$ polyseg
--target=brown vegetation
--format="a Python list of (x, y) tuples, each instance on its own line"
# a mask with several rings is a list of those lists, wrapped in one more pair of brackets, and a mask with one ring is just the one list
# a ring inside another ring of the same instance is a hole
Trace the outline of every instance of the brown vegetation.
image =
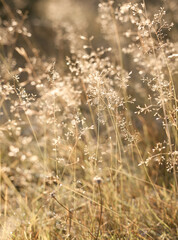
[(1, 0), (0, 43), (0, 184), (0, 235), (2, 240), (11, 239), (17, 240), (82, 239), (160, 239), (176, 239), (178, 226), (176, 201), (178, 185), (177, 180), (178, 144), (178, 96), (177, 72), (178, 62), (177, 31), (178, 19), (176, 13), (178, 7), (175, 0), (165, 1), (164, 7), (159, 0), (157, 6), (153, 6), (152, 2), (138, 1), (83, 1), (67, 0), (38, 2), (34, 7), (40, 16), (39, 20), (25, 11), (25, 3), (18, 1), (14, 4)]

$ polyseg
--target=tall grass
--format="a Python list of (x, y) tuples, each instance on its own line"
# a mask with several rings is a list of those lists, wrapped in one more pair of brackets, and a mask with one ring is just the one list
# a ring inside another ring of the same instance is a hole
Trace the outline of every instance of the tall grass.
[[(0, 233), (1, 239), (40, 239), (44, 240), (59, 239), (176, 239), (178, 223), (177, 218), (177, 177), (178, 143), (177, 125), (178, 120), (177, 79), (178, 54), (177, 43), (171, 43), (171, 32), (176, 33), (172, 23), (166, 21), (175, 15), (176, 1), (165, 2), (166, 12), (163, 6), (158, 9), (146, 5), (144, 1), (99, 1), (96, 13), (90, 16), (84, 3), (72, 1), (53, 1), (45, 2), (49, 6), (44, 9), (50, 23), (50, 27), (54, 33), (54, 39), (49, 40), (55, 44), (55, 60), (41, 54), (38, 49), (30, 29), (34, 23), (28, 21), (28, 14), (20, 10), (14, 11), (5, 1), (1, 0), (3, 17), (1, 22), (0, 51), (0, 88), (1, 92), (0, 101), (0, 180), (1, 184), (0, 195), (1, 217)], [(94, 18), (95, 24), (92, 29), (88, 24), (87, 20)]]

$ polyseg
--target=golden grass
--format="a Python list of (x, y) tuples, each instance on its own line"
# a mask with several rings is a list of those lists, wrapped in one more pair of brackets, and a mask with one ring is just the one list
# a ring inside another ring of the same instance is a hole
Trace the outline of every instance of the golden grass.
[[(86, 14), (87, 5), (73, 1), (50, 1), (49, 5), (50, 11), (44, 10), (50, 20), (48, 30), (54, 32), (54, 39), (49, 39), (55, 44), (56, 61), (43, 56), (37, 49), (35, 39), (29, 30), (31, 25), (26, 12), (13, 10), (5, 1), (1, 0), (3, 17), (1, 22), (0, 53), (0, 88), (1, 92), (0, 101), (0, 181), (1, 185), (0, 192), (0, 235), (2, 240), (10, 239), (14, 240), (84, 239), (176, 239), (178, 226), (177, 211), (177, 165), (178, 155), (177, 120), (177, 71), (178, 61), (176, 43), (172, 43), (170, 31), (173, 26), (164, 19), (173, 16), (176, 5), (174, 0), (165, 3), (167, 15), (163, 7), (156, 11), (151, 4), (147, 7), (144, 2), (100, 1), (97, 13)], [(87, 18), (94, 18), (93, 36), (86, 37), (92, 30), (87, 24)]]

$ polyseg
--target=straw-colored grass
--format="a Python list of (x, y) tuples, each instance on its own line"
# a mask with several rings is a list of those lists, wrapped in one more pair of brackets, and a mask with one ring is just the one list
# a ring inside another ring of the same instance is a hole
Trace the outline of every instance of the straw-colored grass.
[[(45, 1), (43, 9), (38, 3), (38, 9), (48, 20), (41, 23), (28, 18), (28, 14), (14, 8), (5, 1), (1, 0), (2, 21), (0, 23), (0, 92), (0, 185), (0, 235), (2, 240), (25, 240), (92, 239), (96, 240), (103, 239), (172, 239), (176, 240), (178, 226), (177, 209), (177, 194), (178, 128), (177, 85), (178, 49), (175, 40), (177, 21), (175, 16), (176, 0), (165, 2), (165, 10), (161, 4), (159, 9), (142, 1), (100, 1), (98, 7), (90, 2), (66, 1)], [(42, 38), (40, 54), (40, 40), (35, 40), (35, 30), (44, 37), (49, 44), (44, 47)], [(53, 48), (56, 60), (49, 58), (48, 54)], [(175, 28), (169, 20), (175, 20)], [(93, 25), (90, 27), (89, 18)]]

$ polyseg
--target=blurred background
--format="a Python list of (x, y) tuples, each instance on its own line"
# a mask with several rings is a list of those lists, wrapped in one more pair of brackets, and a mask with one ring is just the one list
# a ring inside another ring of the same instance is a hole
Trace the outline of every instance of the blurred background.
[[(101, 2), (106, 2), (108, 1), (90, 0), (21, 0), (3, 0), (11, 9), (15, 15), (17, 9), (21, 10), (28, 13), (28, 17), (26, 21), (29, 30), (32, 34), (32, 39), (33, 43), (40, 51), (40, 52), (48, 57), (55, 57), (59, 61), (63, 60), (69, 51), (69, 45), (70, 39), (74, 36), (70, 36), (72, 30), (75, 30), (77, 39), (81, 35), (85, 35), (87, 37), (94, 36), (94, 40), (93, 43), (95, 47), (102, 46), (106, 46), (107, 44), (101, 33), (101, 28), (98, 19), (98, 4)], [(177, 42), (178, 38), (178, 18), (177, 9), (178, 11), (177, 1), (173, 0), (166, 1), (164, 0), (146, 0), (145, 2), (149, 13), (153, 16), (161, 7), (164, 7), (167, 13), (166, 18), (170, 24), (172, 21), (175, 25), (168, 36), (173, 42)], [(1, 19), (6, 19), (8, 18), (6, 10), (1, 3), (0, 8)], [(131, 1), (118, 0), (117, 3), (127, 3)], [(139, 2), (139, 1), (132, 1), (132, 3)]]

